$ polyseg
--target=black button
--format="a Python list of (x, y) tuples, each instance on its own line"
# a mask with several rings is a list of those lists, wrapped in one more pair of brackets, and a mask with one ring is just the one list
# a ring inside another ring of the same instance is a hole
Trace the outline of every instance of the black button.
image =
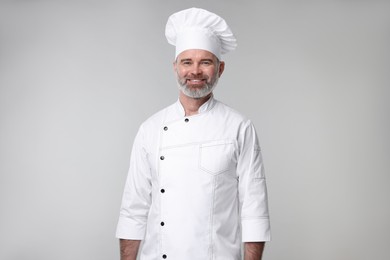
[(165, 158), (166, 157), (162, 156), (161, 155), (160, 160), (164, 160)]
[(163, 226), (166, 224), (163, 222), (161, 222), (160, 225)]
[(159, 190), (162, 192), (160, 193), (165, 193), (165, 190), (163, 189)]
[(162, 258), (165, 259), (167, 258), (167, 255), (163, 254), (165, 255), (162, 255)]
[(165, 125), (163, 129), (165, 130), (163, 131), (165, 131), (169, 130), (168, 129), (167, 125), (166, 127)]
[(187, 118), (186, 117), (184, 121), (186, 122), (189, 122), (189, 119)]

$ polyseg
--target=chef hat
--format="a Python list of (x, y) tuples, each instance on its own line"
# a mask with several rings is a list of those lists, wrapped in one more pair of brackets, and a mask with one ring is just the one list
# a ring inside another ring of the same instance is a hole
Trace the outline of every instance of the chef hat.
[(169, 17), (166, 26), (165, 34), (169, 43), (176, 46), (175, 59), (182, 52), (189, 49), (199, 49), (206, 50), (214, 54), (219, 59), (221, 59), (221, 55), (235, 49), (237, 45), (235, 37), (224, 19), (215, 14), (203, 9), (195, 8), (192, 8), (183, 10), (173, 14)]

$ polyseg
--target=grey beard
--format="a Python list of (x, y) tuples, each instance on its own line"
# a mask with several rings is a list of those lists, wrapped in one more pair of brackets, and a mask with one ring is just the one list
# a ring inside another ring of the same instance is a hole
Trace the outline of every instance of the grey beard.
[(192, 98), (199, 99), (205, 97), (211, 93), (215, 88), (218, 82), (219, 78), (217, 76), (215, 80), (215, 81), (210, 83), (206, 83), (206, 85), (202, 88), (196, 88), (192, 89), (187, 86), (186, 83), (182, 83), (178, 78), (177, 80), (177, 84), (180, 91), (187, 96)]

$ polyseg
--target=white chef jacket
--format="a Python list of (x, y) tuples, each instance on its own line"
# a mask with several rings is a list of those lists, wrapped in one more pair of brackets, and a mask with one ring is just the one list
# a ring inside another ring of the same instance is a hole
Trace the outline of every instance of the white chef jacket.
[(141, 260), (171, 259), (176, 260), (241, 260), (241, 242), (270, 241), (270, 228), (265, 177), (260, 148), (254, 127), (250, 121), (234, 110), (211, 97), (208, 101), (199, 108), (199, 114), (186, 117), (184, 109), (179, 101), (157, 113), (142, 124), (135, 139), (130, 162), (130, 167), (123, 196), (116, 236), (123, 239), (144, 240), (139, 253)]

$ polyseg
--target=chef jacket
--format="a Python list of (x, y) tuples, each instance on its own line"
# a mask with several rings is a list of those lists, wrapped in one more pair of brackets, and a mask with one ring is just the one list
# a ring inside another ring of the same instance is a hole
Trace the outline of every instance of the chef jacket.
[(184, 109), (179, 101), (154, 115), (141, 125), (134, 142), (128, 175), (123, 196), (116, 236), (123, 239), (144, 240), (139, 253), (141, 260), (171, 259), (176, 260), (241, 260), (241, 242), (270, 241), (270, 227), (267, 200), (267, 191), (262, 158), (260, 148), (254, 127), (251, 122), (239, 113), (212, 97), (199, 108), (198, 114), (186, 117)]

